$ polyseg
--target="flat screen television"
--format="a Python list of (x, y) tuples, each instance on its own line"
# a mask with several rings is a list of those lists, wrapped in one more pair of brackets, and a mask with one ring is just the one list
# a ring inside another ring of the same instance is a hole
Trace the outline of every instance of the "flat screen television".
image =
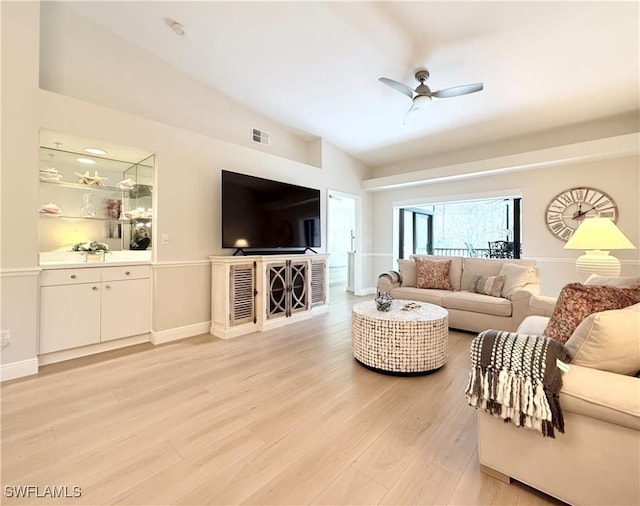
[(291, 250), (303, 250), (320, 246), (320, 190), (233, 172), (222, 169), (222, 248), (270, 250), (284, 249)]

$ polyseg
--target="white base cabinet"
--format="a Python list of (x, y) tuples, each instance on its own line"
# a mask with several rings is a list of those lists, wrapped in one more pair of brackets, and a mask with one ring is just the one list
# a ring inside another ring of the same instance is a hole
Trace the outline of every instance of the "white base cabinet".
[(328, 255), (318, 254), (314, 255), (269, 255), (236, 257), (224, 256), (210, 256), (212, 267), (212, 320), (210, 332), (217, 337), (228, 338), (253, 332), (266, 330), (309, 318), (315, 313), (328, 309), (326, 268)]
[(39, 354), (45, 354), (146, 333), (150, 332), (150, 270), (148, 265), (125, 265), (127, 266), (50, 269), (43, 270), (41, 275), (40, 302), (40, 341)]

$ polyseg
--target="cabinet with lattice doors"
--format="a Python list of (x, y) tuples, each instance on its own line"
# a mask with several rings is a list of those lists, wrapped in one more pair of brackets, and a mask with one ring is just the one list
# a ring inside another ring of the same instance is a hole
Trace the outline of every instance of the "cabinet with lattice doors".
[(210, 332), (217, 337), (227, 338), (281, 326), (308, 318), (315, 314), (328, 310), (327, 295), (326, 254), (315, 255), (294, 255), (218, 256), (210, 257), (212, 267), (211, 322)]
[(298, 313), (308, 311), (310, 307), (310, 259), (287, 259), (276, 262), (267, 262), (265, 266), (266, 285), (265, 314), (267, 320), (292, 317)]

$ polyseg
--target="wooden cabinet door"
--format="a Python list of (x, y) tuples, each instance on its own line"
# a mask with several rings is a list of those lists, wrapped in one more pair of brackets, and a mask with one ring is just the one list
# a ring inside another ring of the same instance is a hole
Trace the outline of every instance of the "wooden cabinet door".
[(289, 274), (287, 262), (281, 262), (279, 263), (271, 263), (267, 264), (266, 273), (267, 292), (266, 309), (266, 318), (270, 319), (289, 316)]
[(41, 298), (40, 303), (40, 348), (39, 353), (47, 353), (96, 343), (100, 342), (100, 310), (101, 288), (100, 283), (87, 283), (56, 286), (45, 286), (40, 289)]
[(289, 315), (302, 311), (306, 311), (310, 308), (309, 301), (309, 261), (290, 261), (288, 267), (289, 305)]
[(101, 330), (102, 342), (146, 333), (150, 331), (150, 279), (135, 279), (123, 281), (108, 281), (102, 283), (102, 307)]

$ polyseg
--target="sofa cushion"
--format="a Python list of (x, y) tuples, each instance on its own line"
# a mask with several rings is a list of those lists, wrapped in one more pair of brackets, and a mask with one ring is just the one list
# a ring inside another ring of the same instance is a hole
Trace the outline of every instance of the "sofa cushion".
[(618, 287), (629, 287), (637, 285), (640, 285), (640, 276), (622, 277), (614, 277), (602, 276), (595, 274), (591, 274), (587, 279), (584, 284), (589, 285), (608, 285)]
[(537, 267), (535, 266), (520, 265), (512, 262), (506, 262), (501, 265), (499, 276), (504, 276), (505, 280), (502, 290), (502, 296), (510, 299), (514, 292), (528, 284), (537, 282), (538, 278)]
[(449, 279), (454, 291), (455, 290), (460, 290), (461, 279), (463, 267), (463, 258), (459, 256), (421, 255), (411, 255), (410, 259), (446, 260), (450, 260), (451, 262), (449, 273)]
[(536, 261), (527, 259), (496, 259), (474, 258), (465, 257), (463, 260), (463, 267), (460, 290), (471, 290), (473, 283), (474, 275), (490, 276), (494, 276), (499, 274), (503, 264), (508, 262), (520, 265), (536, 266)]
[(399, 259), (397, 261), (400, 274), (401, 274), (401, 287), (415, 287), (417, 278), (416, 265), (415, 260)]
[(557, 300), (556, 305), (545, 330), (543, 334), (564, 343), (569, 339), (578, 325), (590, 314), (613, 309), (621, 309), (640, 302), (640, 286), (624, 288), (600, 285), (584, 285), (580, 283), (570, 283), (562, 288)]
[(416, 287), (426, 289), (435, 289), (454, 290), (449, 279), (450, 260), (431, 260), (415, 258), (417, 275)]
[(500, 297), (505, 280), (505, 276), (482, 276), (476, 275), (474, 277), (474, 281), (471, 292), (489, 295), (495, 297)]
[(451, 291), (434, 289), (421, 289), (414, 287), (399, 287), (391, 289), (391, 296), (396, 299), (425, 302), (442, 306), (442, 300), (444, 295), (452, 293)]
[(459, 291), (446, 293), (442, 298), (442, 307), (449, 309), (454, 309), (498, 316), (511, 316), (512, 312), (512, 305), (510, 300), (466, 291)]
[(633, 375), (640, 371), (640, 303), (623, 309), (603, 311), (589, 315), (580, 323), (566, 343), (566, 347), (572, 358), (572, 363), (578, 365), (626, 375)]

